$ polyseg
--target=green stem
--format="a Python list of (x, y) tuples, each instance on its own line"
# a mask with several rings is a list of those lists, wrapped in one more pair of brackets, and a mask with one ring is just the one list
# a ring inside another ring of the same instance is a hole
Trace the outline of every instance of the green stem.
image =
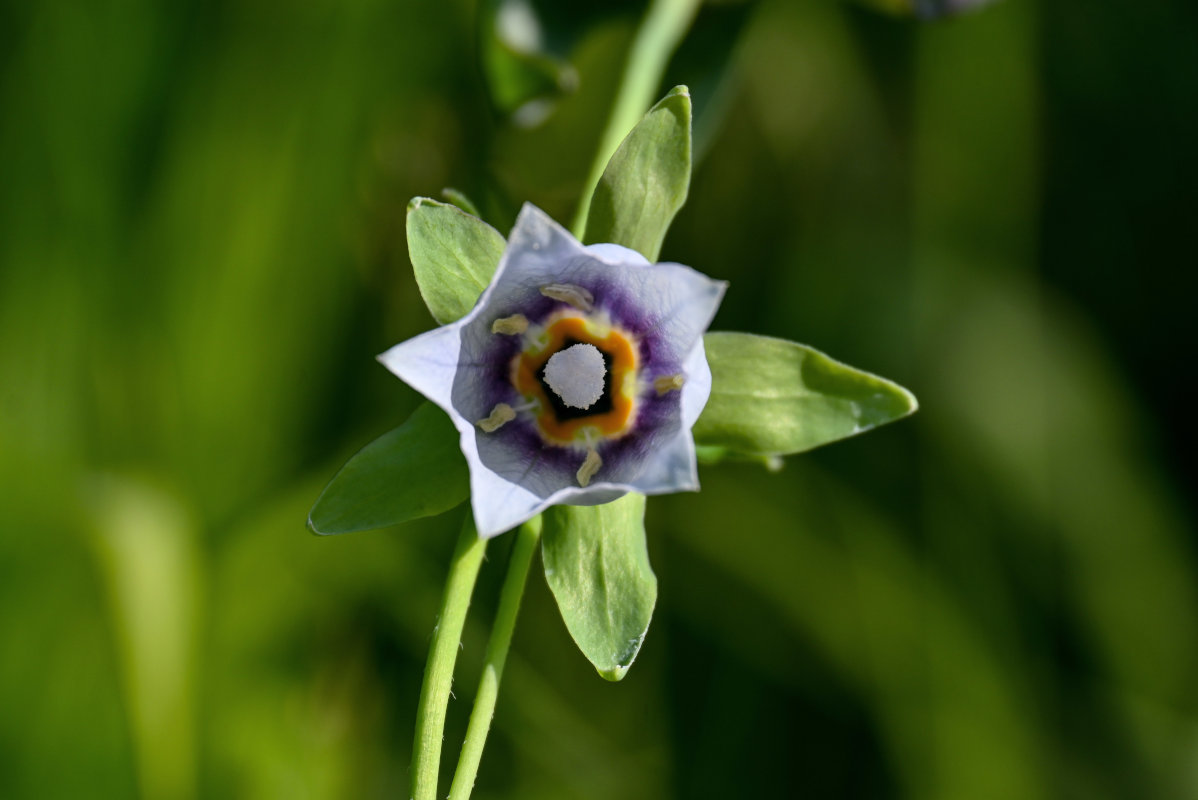
[(467, 611), (487, 542), (479, 538), (471, 515), (467, 514), (453, 557), (442, 601), (442, 605), (426, 665), (419, 703), (412, 759), (412, 800), (436, 800), (438, 778), (446, 712), (452, 685), (453, 672)]
[(494, 711), (502, 672), (510, 646), (525, 584), (541, 533), (541, 518), (538, 516), (519, 527), (502, 590), (493, 629), (486, 653), (483, 670), (457, 768), (451, 785), (449, 800), (468, 800), (472, 791)]
[(623, 140), (650, 107), (660, 86), (668, 62), (689, 27), (701, 0), (653, 0), (631, 45), (619, 89), (583, 190), (572, 228), (576, 239), (583, 240), (592, 195), (608, 162)]

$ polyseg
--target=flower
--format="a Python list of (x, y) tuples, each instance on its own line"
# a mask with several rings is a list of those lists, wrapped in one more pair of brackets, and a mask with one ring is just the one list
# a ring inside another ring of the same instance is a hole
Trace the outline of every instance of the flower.
[(710, 394), (711, 378), (702, 339), (727, 286), (678, 263), (651, 264), (637, 252), (615, 244), (582, 245), (540, 209), (524, 205), (491, 282), (468, 316), (399, 344), (378, 357), (387, 368), (448, 413), (460, 434), (460, 444), (469, 466), (473, 513), (480, 537), (501, 534), (554, 504), (593, 505), (609, 502), (631, 491), (656, 494), (699, 489), (692, 429)]

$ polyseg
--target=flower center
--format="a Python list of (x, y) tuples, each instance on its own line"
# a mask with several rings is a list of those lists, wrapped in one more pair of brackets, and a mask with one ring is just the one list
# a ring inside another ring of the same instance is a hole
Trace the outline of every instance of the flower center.
[(635, 423), (638, 400), (644, 388), (641, 384), (638, 344), (632, 335), (597, 315), (583, 315), (573, 308), (554, 313), (541, 324), (531, 325), (522, 336), (524, 346), (511, 363), (511, 382), (524, 402), (535, 404), (534, 420), (543, 439), (549, 444), (576, 448), (589, 447), (592, 439), (599, 441), (616, 439), (631, 431)]
[(590, 408), (603, 396), (607, 370), (602, 353), (592, 344), (579, 343), (557, 352), (548, 361), (543, 372), (544, 381), (565, 406), (584, 410)]

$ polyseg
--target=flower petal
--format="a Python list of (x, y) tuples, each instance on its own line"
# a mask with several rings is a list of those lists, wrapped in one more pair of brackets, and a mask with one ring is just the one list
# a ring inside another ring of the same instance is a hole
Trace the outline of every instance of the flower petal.
[(583, 250), (610, 264), (627, 264), (641, 266), (649, 266), (650, 262), (640, 253), (630, 248), (616, 244), (605, 243), (585, 246)]
[(475, 430), (461, 430), (461, 446), (469, 466), (471, 490), (471, 505), (477, 530), (481, 538), (491, 538), (515, 527), (533, 517), (549, 504), (544, 499), (526, 488), (505, 478), (482, 463), (477, 452)]
[(644, 470), (633, 482), (633, 489), (647, 495), (700, 490), (694, 442), (689, 428), (684, 428), (679, 430), (668, 440), (655, 448), (645, 465)]
[(630, 485), (597, 483), (585, 488), (574, 486), (564, 488), (545, 496), (540, 496), (522, 485), (511, 481), (494, 471), (479, 459), (475, 445), (477, 438), (463, 431), (462, 448), (470, 468), (471, 503), (475, 521), (480, 537), (491, 538), (513, 528), (553, 505), (561, 504), (582, 505), (598, 505), (617, 499), (633, 489)]
[(701, 335), (683, 364), (683, 372), (685, 379), (681, 393), (681, 411), (683, 427), (689, 433), (701, 414), (710, 396), (712, 387), (712, 374), (706, 355), (703, 338)]
[(571, 265), (578, 261), (592, 262), (582, 245), (566, 230), (540, 209), (529, 203), (524, 203), (509, 237), (508, 245), (491, 286), (494, 291), (489, 302), (501, 305), (506, 297), (532, 290), (539, 294), (540, 287), (550, 284), (571, 282)]
[(682, 366), (685, 379), (681, 393), (681, 426), (668, 440), (657, 445), (647, 458), (644, 471), (633, 483), (636, 490), (644, 494), (660, 494), (678, 491), (699, 491), (699, 484), (694, 442), (691, 429), (706, 404), (711, 392), (712, 378), (701, 335)]
[(650, 318), (654, 337), (665, 343), (679, 364), (688, 356), (710, 324), (727, 288), (727, 282), (714, 280), (686, 266), (673, 263), (657, 263), (642, 269), (626, 270), (621, 277), (622, 287), (635, 301), (641, 312)]
[(461, 353), (461, 326), (455, 323), (432, 330), (396, 345), (377, 357), (386, 368), (449, 413), (451, 417), (455, 416), (451, 398), (454, 381), (458, 372)]

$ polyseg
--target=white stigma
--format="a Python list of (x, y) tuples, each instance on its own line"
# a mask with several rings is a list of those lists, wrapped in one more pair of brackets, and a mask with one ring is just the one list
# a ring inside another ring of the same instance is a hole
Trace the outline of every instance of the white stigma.
[(602, 397), (605, 385), (606, 367), (602, 353), (592, 344), (576, 344), (554, 354), (549, 360), (544, 370), (544, 380), (565, 405), (572, 408), (588, 409)]

